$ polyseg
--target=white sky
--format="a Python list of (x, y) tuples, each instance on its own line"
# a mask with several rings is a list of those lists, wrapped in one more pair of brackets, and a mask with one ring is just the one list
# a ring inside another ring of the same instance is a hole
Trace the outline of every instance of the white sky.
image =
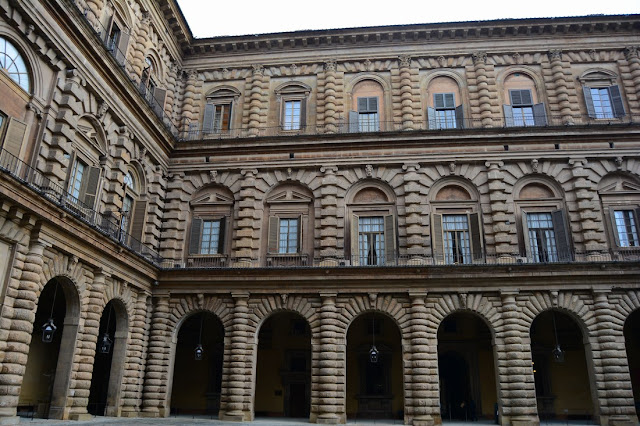
[(625, 14), (640, 13), (640, 0), (584, 0), (580, 1), (552, 0), (445, 0), (440, 3), (426, 0), (400, 0), (381, 2), (376, 1), (332, 0), (242, 0), (238, 1), (206, 0), (177, 0), (195, 37), (200, 38), (216, 36), (254, 34), (313, 29), (326, 29), (386, 25), (483, 20), (509, 18), (554, 17), (599, 14)]

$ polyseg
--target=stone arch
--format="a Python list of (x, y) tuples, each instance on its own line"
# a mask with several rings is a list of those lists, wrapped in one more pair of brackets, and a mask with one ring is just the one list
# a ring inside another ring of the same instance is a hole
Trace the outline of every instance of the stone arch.
[(430, 202), (436, 201), (441, 190), (450, 186), (457, 187), (466, 192), (469, 196), (468, 201), (472, 202), (476, 202), (480, 200), (480, 192), (475, 184), (467, 178), (457, 176), (443, 177), (437, 180), (434, 184), (429, 187), (428, 198)]
[(386, 182), (380, 179), (367, 178), (359, 181), (349, 187), (346, 192), (345, 197), (346, 203), (350, 204), (354, 203), (357, 196), (362, 190), (369, 188), (376, 190), (382, 193), (387, 199), (383, 202), (395, 204), (398, 197), (395, 191), (388, 182)]
[(595, 68), (590, 68), (583, 72), (578, 78), (579, 81), (583, 82), (591, 80), (610, 80), (612, 84), (618, 79), (618, 74), (608, 69), (600, 67), (593, 67)]
[(182, 298), (174, 304), (173, 308), (168, 315), (167, 324), (169, 330), (171, 334), (171, 342), (174, 346), (177, 341), (177, 335), (180, 327), (188, 317), (200, 312), (208, 312), (214, 314), (222, 323), (226, 334), (230, 328), (232, 320), (232, 313), (224, 300), (213, 296), (187, 296)]
[(138, 188), (136, 190), (140, 196), (147, 194), (147, 188), (149, 184), (148, 176), (139, 160), (132, 160), (129, 164), (127, 171), (132, 173), (135, 180), (138, 184)]
[(84, 299), (88, 290), (87, 283), (86, 271), (82, 263), (79, 262), (77, 257), (57, 253), (52, 257), (46, 259), (43, 265), (43, 272), (40, 277), (38, 295), (50, 280), (57, 277), (64, 277), (74, 284), (80, 300)]
[(613, 304), (614, 308), (614, 312), (620, 313), (616, 315), (611, 319), (615, 319), (615, 323), (620, 326), (620, 320), (623, 326), (626, 321), (631, 314), (640, 309), (640, 291), (631, 291), (624, 294), (617, 303)]
[[(471, 111), (468, 90), (462, 90), (466, 87), (466, 83), (465, 79), (453, 70), (435, 69), (423, 77), (420, 82), (420, 92), (423, 106), (429, 106), (431, 102), (427, 97), (432, 97), (433, 92), (429, 90), (433, 81), (439, 78), (449, 78), (457, 87), (457, 93), (461, 99), (456, 99), (456, 106), (461, 104), (464, 117), (471, 117)], [(464, 122), (459, 124), (464, 126)]]
[(452, 181), (457, 180), (461, 185), (465, 185), (469, 188), (474, 188), (474, 192), (478, 194), (477, 200), (484, 201), (483, 197), (488, 197), (488, 187), (486, 179), (486, 169), (480, 165), (451, 162), (436, 165), (431, 167), (421, 167), (419, 171), (422, 186), (427, 189), (427, 197), (430, 198), (435, 185), (437, 185), (441, 182)]
[(211, 97), (232, 97), (236, 98), (241, 96), (241, 92), (235, 87), (227, 84), (223, 84), (221, 85), (217, 85), (206, 92), (204, 99)]
[(596, 337), (596, 318), (592, 308), (584, 303), (579, 295), (568, 292), (539, 292), (530, 295), (522, 306), (522, 311), (523, 326), (530, 329), (533, 322), (537, 316), (546, 311), (554, 309), (567, 314), (576, 321), (583, 333), (584, 340), (595, 341)]
[(514, 183), (512, 191), (514, 199), (518, 199), (522, 190), (529, 185), (534, 184), (542, 185), (553, 193), (554, 198), (565, 199), (565, 192), (561, 185), (554, 179), (552, 177), (536, 173), (537, 174), (526, 175), (521, 177)]
[(320, 327), (318, 312), (309, 299), (303, 296), (294, 295), (289, 297), (286, 293), (282, 293), (279, 297), (274, 295), (263, 297), (255, 303), (249, 303), (253, 309), (253, 313), (249, 317), (249, 328), (248, 333), (253, 336), (252, 341), (254, 344), (258, 344), (258, 336), (260, 328), (267, 319), (280, 312), (291, 312), (299, 315), (307, 321), (311, 330), (311, 340), (317, 339)]
[(119, 14), (121, 18), (125, 21), (124, 23), (129, 30), (132, 28), (132, 24), (133, 20), (132, 18), (130, 9), (127, 2), (122, 1), (124, 0), (111, 0), (116, 10)]
[(353, 78), (349, 83), (345, 85), (345, 92), (351, 93), (356, 85), (361, 82), (368, 80), (370, 80), (380, 84), (385, 94), (390, 91), (390, 84), (383, 78), (378, 75), (371, 73), (362, 73)]
[(164, 61), (163, 62), (160, 55), (154, 48), (150, 48), (145, 55), (145, 58), (149, 58), (151, 60), (157, 81), (159, 86), (161, 81), (163, 84), (166, 80), (166, 73)]
[(338, 322), (337, 326), (339, 330), (338, 336), (342, 340), (342, 344), (346, 344), (346, 338), (349, 327), (357, 317), (365, 313), (372, 312), (379, 312), (384, 314), (393, 320), (400, 330), (403, 346), (408, 345), (410, 336), (410, 313), (397, 298), (392, 295), (359, 295), (351, 297), (348, 301), (341, 306), (341, 312), (338, 318)]
[(499, 334), (503, 331), (504, 325), (500, 309), (493, 305), (487, 297), (478, 293), (471, 293), (469, 294), (462, 293), (458, 294), (446, 294), (439, 296), (434, 300), (434, 298), (428, 298), (426, 303), (433, 302), (433, 307), (431, 311), (433, 319), (429, 324), (429, 333), (434, 336), (437, 336), (438, 329), (445, 318), (457, 312), (464, 312), (471, 313), (477, 316), (486, 324), (490, 331), (492, 336), (493, 344), (497, 344), (500, 339)]
[(129, 286), (113, 279), (110, 284), (106, 285), (104, 290), (102, 299), (103, 303), (102, 307), (104, 308), (110, 301), (115, 300), (122, 304), (129, 318), (133, 318), (136, 300), (136, 296)]
[(27, 43), (9, 27), (2, 23), (0, 23), (0, 37), (4, 38), (14, 46), (24, 61), (29, 75), (29, 94), (40, 98), (44, 98), (44, 90), (42, 82), (43, 71), (41, 69), (37, 55), (33, 51)]
[(546, 97), (544, 81), (543, 81), (539, 72), (528, 66), (519, 65), (517, 66), (512, 66), (508, 67), (498, 74), (496, 81), (500, 93), (504, 92), (505, 82), (511, 76), (515, 74), (523, 74), (533, 81), (536, 93), (538, 103), (545, 102)]
[(274, 91), (277, 95), (282, 94), (280, 93), (290, 91), (310, 93), (313, 89), (309, 85), (299, 81), (293, 80), (291, 81), (285, 82), (276, 87)]

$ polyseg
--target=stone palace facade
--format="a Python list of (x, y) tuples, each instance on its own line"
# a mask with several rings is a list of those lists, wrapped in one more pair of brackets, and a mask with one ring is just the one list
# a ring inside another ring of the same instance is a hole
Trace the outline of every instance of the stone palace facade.
[(81, 420), (95, 416), (152, 417), (194, 415), (246, 422), (262, 416), (307, 418), (311, 423), (336, 424), (363, 418), (402, 419), (405, 424), (429, 425), (451, 420), (493, 419), (504, 425), (534, 425), (549, 420), (581, 420), (603, 425), (637, 425), (640, 391), (640, 15), (510, 20), (360, 28), (194, 39), (175, 0), (0, 0), (0, 424), (16, 423), (20, 416)]

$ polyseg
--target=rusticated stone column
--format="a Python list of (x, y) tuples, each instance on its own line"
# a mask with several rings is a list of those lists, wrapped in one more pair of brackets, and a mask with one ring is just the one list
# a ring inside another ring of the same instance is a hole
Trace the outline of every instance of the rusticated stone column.
[(519, 425), (534, 425), (539, 424), (532, 361), (531, 348), (528, 341), (529, 329), (520, 314), (516, 301), (517, 292), (504, 292), (501, 294), (502, 300), (502, 307), (503, 327), (496, 331), (495, 355), (497, 359), (499, 401), (502, 424)]
[(511, 234), (513, 227), (511, 223), (515, 222), (515, 218), (507, 203), (507, 195), (505, 189), (504, 176), (502, 170), (504, 163), (500, 161), (491, 161), (484, 163), (488, 169), (487, 176), (490, 202), (491, 216), (493, 224), (492, 228), (493, 234), (493, 244), (489, 240), (486, 245), (493, 245), (499, 262), (502, 258), (507, 258), (517, 252), (517, 246)]
[(88, 20), (97, 31), (103, 31), (103, 27), (100, 23), (100, 19), (104, 5), (104, 0), (86, 0), (86, 5), (87, 7), (86, 12), (86, 16)]
[(418, 69), (411, 69), (411, 58), (405, 55), (398, 58), (399, 70), (391, 70), (392, 84), (395, 93), (396, 89), (398, 94), (393, 96), (394, 107), (393, 110), (399, 112), (399, 117), (393, 117), (400, 120), (402, 130), (412, 130), (416, 128), (415, 119), (416, 121), (416, 101), (419, 100), (419, 78)]
[(11, 318), (9, 331), (6, 338), (6, 350), (4, 359), (2, 363), (2, 374), (0, 374), (0, 422), (8, 424), (15, 419), (17, 406), (26, 366), (33, 329), (38, 298), (40, 278), (43, 268), (43, 255), (46, 244), (34, 238), (25, 259), (20, 278), (19, 287), (12, 306), (13, 314)]
[(69, 398), (69, 418), (76, 420), (92, 418), (87, 411), (92, 376), (101, 316), (105, 306), (104, 301), (105, 273), (100, 269), (95, 269), (94, 278), (89, 290), (88, 304), (83, 307), (81, 316), (85, 318), (84, 326), (77, 340), (78, 348), (74, 357), (73, 378), (74, 376), (72, 394)]
[(261, 125), (266, 123), (266, 117), (267, 113), (266, 108), (266, 101), (267, 97), (266, 92), (268, 88), (267, 80), (269, 79), (264, 75), (265, 71), (263, 65), (253, 65), (252, 74), (250, 78), (250, 90), (248, 100), (248, 116), (247, 127), (250, 136), (259, 136)]
[[(561, 50), (550, 50), (548, 54), (551, 70), (551, 75), (554, 88), (556, 103), (562, 124), (574, 124), (573, 118), (572, 103), (570, 98), (572, 90), (574, 93), (576, 88), (568, 86), (573, 86), (569, 61), (563, 63), (563, 58)], [(548, 124), (554, 124), (553, 121)]]
[(197, 113), (197, 101), (199, 98), (197, 91), (198, 81), (199, 79), (197, 70), (188, 70), (186, 76), (187, 76), (184, 91), (184, 97), (182, 107), (183, 126), (182, 130), (190, 132), (186, 137), (196, 139), (198, 134), (194, 133), (199, 129), (198, 123), (199, 117)]
[(486, 62), (487, 60), (487, 56), (485, 52), (477, 52), (472, 55), (476, 83), (477, 99), (481, 121), (483, 127), (493, 127), (493, 118), (490, 86), (495, 77), (493, 77), (493, 69), (489, 70)]
[(223, 367), (224, 373), (221, 394), (220, 419), (230, 421), (253, 421), (252, 384), (255, 379), (249, 358), (251, 354), (249, 347), (249, 320), (248, 293), (233, 293), (234, 307), (232, 323), (230, 329), (230, 344), (224, 344), (224, 362)]
[(598, 344), (597, 350), (592, 346), (593, 366), (596, 389), (594, 393), (597, 399), (596, 403), (599, 408), (599, 422), (603, 425), (638, 425), (638, 420), (634, 404), (633, 392), (626, 351), (623, 323), (614, 315), (615, 310), (608, 300), (608, 291), (595, 291), (594, 296), (594, 304), (596, 323), (596, 329), (595, 333)]
[(423, 210), (421, 192), (420, 176), (418, 172), (420, 165), (416, 163), (408, 163), (403, 165), (404, 174), (405, 210), (405, 217), (407, 253), (411, 258), (411, 262), (418, 264), (424, 262), (426, 257), (427, 249), (426, 245), (427, 241), (423, 234)]
[(122, 392), (122, 406), (121, 415), (124, 417), (136, 417), (139, 413), (142, 399), (142, 395), (144, 380), (144, 373), (146, 364), (149, 326), (147, 322), (148, 315), (147, 306), (148, 295), (142, 292), (139, 293), (135, 304), (134, 311), (130, 324), (130, 341), (127, 350), (127, 363), (128, 367), (124, 374)]
[(339, 330), (337, 322), (338, 314), (336, 304), (336, 294), (321, 294), (322, 305), (319, 311), (320, 319), (320, 346), (313, 349), (312, 386), (312, 406), (311, 421), (322, 424), (336, 424), (345, 423), (346, 419), (344, 400), (346, 383), (344, 373), (344, 360), (338, 342), (338, 334)]
[(426, 292), (421, 293), (410, 293), (411, 303), (410, 335), (411, 343), (411, 367), (410, 400), (406, 403), (408, 411), (405, 416), (405, 421), (413, 425), (423, 426), (441, 424), (440, 411), (438, 369), (437, 336), (429, 334), (429, 315), (425, 303)]
[(596, 199), (597, 191), (593, 184), (588, 178), (589, 172), (585, 167), (588, 163), (587, 159), (581, 158), (568, 160), (571, 167), (572, 181), (572, 189), (575, 195), (575, 213), (578, 219), (579, 230), (575, 230), (574, 235), (580, 235), (583, 239), (583, 243), (586, 256), (596, 256), (596, 260), (600, 252), (606, 249), (603, 225), (603, 220), (601, 210)]
[(256, 175), (259, 171), (255, 169), (248, 169), (240, 171), (244, 178), (241, 185), (240, 198), (238, 205), (238, 215), (237, 230), (235, 244), (235, 254), (236, 262), (246, 263), (249, 267), (257, 256), (254, 252), (257, 247), (255, 243), (258, 239), (259, 221), (257, 220), (256, 201), (255, 197), (256, 189)]
[(630, 108), (631, 108), (631, 113), (636, 114), (640, 111), (640, 58), (638, 46), (627, 46), (624, 50), (626, 62), (628, 63), (629, 78), (623, 78)]
[(153, 315), (152, 326), (150, 333), (147, 365), (144, 383), (143, 398), (143, 416), (150, 417), (166, 417), (169, 413), (167, 402), (168, 365), (169, 366), (168, 351), (170, 344), (170, 331), (168, 326), (169, 308), (169, 297), (160, 297), (156, 302)]
[(337, 244), (338, 231), (337, 228), (338, 223), (337, 212), (337, 180), (336, 173), (338, 169), (336, 166), (323, 166), (320, 170), (324, 175), (320, 191), (321, 193), (320, 232), (320, 254), (322, 261), (328, 264), (337, 262), (338, 253)]
[(140, 81), (143, 71), (147, 66), (145, 60), (145, 56), (147, 52), (147, 46), (149, 42), (150, 32), (150, 16), (148, 12), (144, 12), (140, 18), (136, 30), (135, 37), (133, 40), (132, 48), (131, 70), (130, 69), (131, 77), (134, 81)]
[(330, 60), (325, 62), (324, 69), (324, 86), (323, 94), (324, 106), (323, 104), (325, 133), (336, 133), (339, 129), (339, 123), (337, 107), (337, 77), (336, 72), (337, 64), (335, 60)]

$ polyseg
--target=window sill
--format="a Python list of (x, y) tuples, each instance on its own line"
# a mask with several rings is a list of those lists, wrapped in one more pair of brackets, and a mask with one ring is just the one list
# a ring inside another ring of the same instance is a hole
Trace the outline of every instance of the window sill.
[(190, 255), (187, 261), (187, 267), (224, 267), (228, 266), (228, 256), (224, 254), (217, 254), (211, 255), (202, 254), (198, 255)]
[(307, 254), (295, 253), (289, 254), (268, 254), (266, 260), (266, 266), (270, 267), (275, 266), (306, 266), (309, 264), (308, 260), (309, 256)]

